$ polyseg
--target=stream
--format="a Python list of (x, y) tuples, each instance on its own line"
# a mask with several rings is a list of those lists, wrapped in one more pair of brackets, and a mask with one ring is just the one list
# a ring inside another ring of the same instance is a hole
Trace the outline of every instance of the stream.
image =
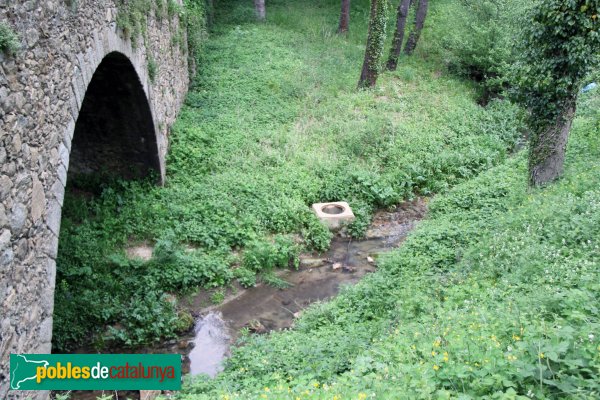
[[(330, 250), (321, 254), (301, 254), (299, 270), (278, 270), (278, 276), (292, 285), (288, 288), (280, 289), (263, 284), (247, 289), (239, 287), (235, 290), (230, 290), (221, 304), (207, 306), (209, 293), (202, 291), (192, 298), (181, 301), (197, 318), (194, 329), (187, 335), (151, 347), (138, 349), (138, 353), (179, 353), (183, 356), (182, 373), (194, 375), (206, 374), (214, 378), (223, 368), (223, 361), (229, 356), (231, 347), (244, 327), (258, 334), (291, 327), (302, 311), (312, 303), (329, 299), (336, 295), (342, 286), (355, 284), (367, 274), (376, 271), (377, 256), (399, 246), (418, 221), (425, 216), (427, 209), (427, 198), (418, 198), (398, 205), (395, 209), (376, 213), (364, 239), (356, 240), (337, 236), (332, 240)], [(80, 392), (72, 395), (73, 399), (94, 399), (98, 392)], [(118, 398), (139, 398), (138, 392), (118, 392)]]

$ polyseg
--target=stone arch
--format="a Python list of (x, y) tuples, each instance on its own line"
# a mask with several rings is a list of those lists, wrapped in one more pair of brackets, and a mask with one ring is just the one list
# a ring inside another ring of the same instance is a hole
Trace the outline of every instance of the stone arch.
[[(22, 50), (13, 57), (5, 57), (0, 51), (0, 302), (3, 312), (0, 316), (0, 398), (6, 398), (8, 389), (9, 357), (10, 353), (47, 353), (51, 351), (57, 254), (62, 208), (68, 169), (77, 164), (78, 118), (85, 109), (84, 99), (96, 72), (104, 62), (126, 68), (138, 92), (131, 97), (144, 100), (145, 142), (148, 146), (141, 154), (152, 154), (147, 167), (159, 170), (159, 181), (164, 182), (168, 132), (183, 103), (189, 82), (187, 50), (174, 42), (185, 31), (176, 15), (167, 21), (152, 15), (148, 16), (145, 37), (133, 43), (116, 24), (120, 3), (113, 0), (79, 2), (76, 7), (69, 7), (67, 2), (27, 2), (26, 6), (18, 2), (0, 1), (0, 19), (6, 20), (22, 39)], [(151, 81), (148, 70), (148, 59), (154, 60), (157, 72)], [(24, 398), (26, 393), (10, 393), (11, 398)], [(44, 394), (35, 397), (46, 398)]]
[[(166, 133), (159, 129), (154, 111), (153, 90), (147, 67), (147, 49), (133, 46), (132, 40), (123, 38), (114, 21), (100, 31), (93, 31), (93, 40), (85, 53), (77, 54), (71, 80), (71, 95), (67, 102), (71, 111), (57, 151), (60, 160), (57, 170), (57, 178), (51, 189), (51, 198), (46, 201), (46, 222), (52, 236), (48, 242), (46, 251), (51, 260), (48, 268), (51, 293), (53, 298), (56, 265), (55, 262), (58, 250), (58, 238), (60, 231), (61, 214), (67, 180), (67, 174), (70, 164), (71, 152), (80, 112), (83, 106), (87, 91), (96, 73), (103, 62), (128, 64), (130, 76), (136, 75), (137, 80), (132, 84), (139, 85), (136, 91), (141, 87), (148, 105), (154, 135), (158, 161), (153, 161), (151, 165), (158, 166), (160, 184), (164, 183), (165, 173), (165, 158), (167, 150), (167, 142)], [(51, 317), (46, 325), (52, 325)], [(50, 342), (45, 347), (50, 347)]]
[(148, 100), (134, 68), (128, 58), (119, 52), (111, 52), (103, 59), (94, 73), (85, 94), (74, 130), (68, 170), (70, 174), (86, 175), (90, 173), (107, 172), (127, 179), (132, 178), (144, 177), (153, 171), (161, 172), (161, 167), (157, 144), (157, 135)]
[[(93, 153), (94, 145), (109, 145), (108, 151), (118, 137), (103, 143), (98, 131), (89, 135), (85, 128), (98, 121), (90, 116), (87, 109), (94, 106), (105, 93), (105, 84), (125, 85), (129, 87), (111, 87), (137, 102), (137, 121), (144, 124), (141, 134), (138, 129), (125, 142), (125, 146), (133, 144), (137, 140), (138, 144), (143, 141), (147, 148), (141, 152), (129, 152), (123, 151), (129, 160), (137, 160), (139, 164), (146, 164), (146, 168), (141, 171), (140, 176), (154, 168), (159, 174), (159, 184), (163, 184), (165, 175), (165, 157), (167, 150), (167, 141), (166, 132), (159, 128), (156, 117), (153, 86), (148, 74), (146, 49), (133, 46), (132, 40), (124, 38), (114, 22), (102, 30), (93, 32), (93, 42), (85, 54), (78, 53), (71, 80), (71, 95), (69, 100), (70, 114), (58, 148), (59, 162), (56, 182), (51, 189), (51, 197), (46, 204), (46, 222), (52, 238), (47, 244), (46, 251), (49, 257), (47, 269), (50, 286), (47, 289), (48, 297), (54, 298), (54, 292), (61, 217), (69, 168), (74, 166), (84, 170), (89, 168), (90, 164), (86, 162), (86, 157)], [(51, 316), (42, 322), (40, 333), (43, 339), (48, 339), (40, 347), (43, 351), (50, 352), (52, 334), (53, 318)], [(80, 143), (82, 138), (75, 136), (83, 133), (93, 143)], [(101, 160), (95, 159), (91, 169), (103, 167)], [(124, 109), (117, 108), (122, 122), (127, 116)], [(86, 121), (79, 121), (81, 116), (92, 119)], [(103, 107), (112, 107), (107, 103), (101, 101)], [(126, 106), (126, 100), (119, 105)], [(114, 100), (119, 96), (111, 96)], [(53, 300), (51, 310), (53, 314)]]

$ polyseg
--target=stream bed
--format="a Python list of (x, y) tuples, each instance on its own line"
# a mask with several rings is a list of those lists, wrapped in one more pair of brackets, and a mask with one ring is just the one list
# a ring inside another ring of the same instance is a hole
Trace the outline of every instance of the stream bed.
[[(194, 330), (176, 340), (166, 341), (157, 345), (135, 350), (139, 353), (178, 353), (183, 356), (182, 373), (191, 375), (206, 374), (214, 378), (223, 368), (223, 362), (228, 356), (241, 330), (245, 328), (258, 334), (292, 327), (295, 320), (306, 307), (315, 302), (329, 299), (337, 294), (342, 286), (355, 284), (367, 274), (376, 271), (377, 256), (399, 246), (418, 221), (425, 216), (427, 209), (427, 198), (419, 198), (401, 204), (394, 209), (376, 213), (364, 239), (358, 240), (337, 236), (332, 240), (330, 250), (321, 254), (301, 254), (299, 270), (278, 270), (278, 277), (292, 285), (288, 288), (280, 289), (263, 284), (248, 289), (238, 288), (227, 293), (223, 302), (218, 305), (207, 305), (209, 294), (204, 291), (181, 302), (197, 317)], [(117, 392), (118, 398), (138, 399), (138, 392)], [(98, 393), (86, 392), (71, 397), (77, 399), (94, 399)]]

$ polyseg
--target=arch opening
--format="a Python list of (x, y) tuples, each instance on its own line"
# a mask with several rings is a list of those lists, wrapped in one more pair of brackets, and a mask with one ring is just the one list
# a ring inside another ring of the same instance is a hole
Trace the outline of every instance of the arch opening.
[(87, 89), (75, 127), (72, 143), (69, 170), (69, 177), (103, 174), (129, 179), (146, 177), (154, 171), (160, 172), (160, 163), (155, 130), (152, 115), (146, 95), (134, 67), (126, 56), (117, 52), (112, 52), (105, 57), (97, 68)]
[[(137, 180), (152, 176), (160, 183), (161, 165), (153, 116), (146, 93), (134, 66), (126, 56), (116, 51), (106, 55), (96, 69), (87, 88), (74, 129), (62, 211), (56, 265), (56, 288), (54, 294), (54, 310), (52, 351), (66, 352), (82, 348), (103, 339), (104, 327), (113, 321), (106, 319), (105, 312), (97, 310), (102, 306), (102, 297), (98, 294), (117, 295), (111, 292), (111, 282), (98, 277), (106, 277), (113, 266), (108, 258), (116, 239), (95, 230), (95, 224), (103, 225), (103, 218), (111, 219), (110, 223), (129, 224), (119, 214), (119, 208), (107, 206), (106, 213), (96, 214), (95, 199), (101, 197), (105, 200), (115, 193), (109, 202), (122, 195), (119, 191), (128, 191), (130, 187), (114, 180)], [(107, 195), (103, 198), (106, 188), (110, 188)]]

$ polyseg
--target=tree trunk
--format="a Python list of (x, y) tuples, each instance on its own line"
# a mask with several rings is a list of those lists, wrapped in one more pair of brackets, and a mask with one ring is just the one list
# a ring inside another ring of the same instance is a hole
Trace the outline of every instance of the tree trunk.
[(266, 15), (265, 0), (254, 0), (255, 12), (257, 20), (261, 21), (265, 21), (266, 17)]
[(387, 63), (387, 70), (394, 71), (397, 67), (397, 63), (402, 47), (404, 36), (406, 22), (409, 10), (411, 4), (411, 0), (401, 0), (397, 11), (397, 15), (396, 28), (393, 39), (389, 57)]
[(371, 0), (371, 5), (367, 43), (363, 65), (358, 85), (359, 88), (373, 87), (376, 83), (379, 71), (379, 62), (383, 53), (384, 41), (385, 41), (386, 15), (387, 0)]
[(350, 11), (350, 0), (341, 0), (341, 10), (339, 24), (337, 32), (341, 34), (342, 33), (347, 33), (349, 29)]
[(542, 129), (535, 135), (531, 138), (529, 157), (529, 185), (532, 187), (539, 186), (557, 179), (562, 174), (566, 149), (569, 133), (576, 109), (575, 100), (565, 106), (563, 113), (557, 119), (555, 124)]
[(420, 0), (416, 13), (415, 24), (410, 34), (408, 39), (404, 50), (405, 54), (410, 55), (413, 53), (417, 45), (426, 17), (428, 9), (428, 0)]

